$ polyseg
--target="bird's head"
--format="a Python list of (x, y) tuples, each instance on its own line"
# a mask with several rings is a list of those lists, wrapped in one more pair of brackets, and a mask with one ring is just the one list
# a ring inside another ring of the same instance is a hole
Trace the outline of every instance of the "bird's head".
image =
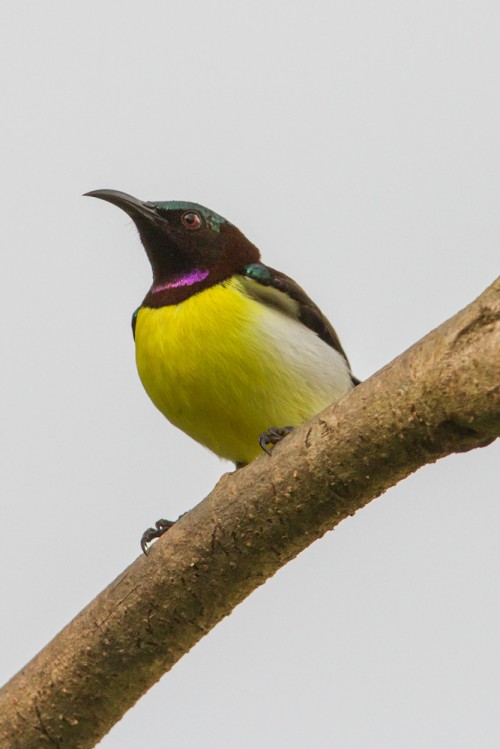
[(260, 254), (257, 248), (232, 224), (216, 213), (196, 203), (175, 201), (159, 202), (145, 202), (120, 191), (104, 189), (89, 192), (85, 195), (111, 202), (126, 212), (134, 221), (151, 264), (153, 273), (153, 284), (148, 296), (154, 298), (166, 292), (177, 301), (201, 289), (224, 280), (236, 273), (241, 273), (248, 264), (258, 262)]

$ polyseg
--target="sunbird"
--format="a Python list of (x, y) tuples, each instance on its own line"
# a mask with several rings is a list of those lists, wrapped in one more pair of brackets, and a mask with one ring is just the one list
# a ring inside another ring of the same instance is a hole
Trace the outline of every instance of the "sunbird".
[(134, 222), (152, 268), (153, 283), (132, 319), (138, 373), (149, 398), (170, 422), (222, 458), (234, 462), (237, 468), (243, 467), (286, 434), (347, 393), (359, 382), (352, 374), (347, 357), (331, 324), (297, 283), (284, 274), (262, 263), (258, 248), (247, 239), (239, 229), (217, 213), (196, 203), (177, 201), (145, 202), (121, 191), (105, 189), (85, 193), (116, 205), (128, 214)]

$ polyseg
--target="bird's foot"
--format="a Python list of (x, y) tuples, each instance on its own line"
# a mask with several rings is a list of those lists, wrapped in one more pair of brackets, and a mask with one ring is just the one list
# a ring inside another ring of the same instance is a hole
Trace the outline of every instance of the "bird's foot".
[(164, 519), (161, 519), (155, 522), (155, 528), (148, 528), (142, 535), (140, 544), (143, 552), (147, 557), (148, 551), (148, 545), (154, 540), (160, 537), (170, 529), (176, 522)]
[(271, 426), (267, 431), (262, 433), (259, 438), (259, 444), (263, 451), (269, 455), (271, 454), (271, 450), (266, 446), (269, 444), (274, 445), (281, 441), (284, 437), (293, 431), (294, 427), (290, 426), (284, 427), (279, 427)]

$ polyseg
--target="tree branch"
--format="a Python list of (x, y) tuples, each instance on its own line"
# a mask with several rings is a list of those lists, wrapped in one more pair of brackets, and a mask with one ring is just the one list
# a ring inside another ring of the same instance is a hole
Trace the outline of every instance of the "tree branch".
[(419, 467), (449, 454), (484, 446), (500, 435), (499, 362), (500, 338), (500, 278), (471, 305), (425, 337), (397, 359), (277, 446), (271, 458), (264, 456), (238, 472), (223, 476), (213, 491), (154, 545), (148, 558), (141, 556), (79, 615), (0, 691), (0, 745), (15, 749), (70, 746), (74, 749), (91, 748), (168, 669), (241, 601), (292, 558), (327, 531)]

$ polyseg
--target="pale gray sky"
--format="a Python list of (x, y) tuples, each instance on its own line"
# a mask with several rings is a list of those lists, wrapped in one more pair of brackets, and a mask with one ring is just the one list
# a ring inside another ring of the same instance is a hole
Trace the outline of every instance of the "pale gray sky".
[[(365, 378), (470, 301), (498, 275), (500, 169), (499, 136), (500, 5), (482, 0), (235, 2), (14, 2), (4, 0), (0, 9), (2, 254), (2, 388), (0, 568), (0, 683), (6, 681), (138, 554), (140, 533), (160, 516), (175, 517), (204, 497), (227, 466), (169, 425), (150, 403), (137, 378), (129, 318), (150, 285), (150, 270), (130, 220), (112, 206), (80, 197), (84, 191), (110, 186), (147, 199), (185, 199), (204, 203), (237, 224), (262, 249), (264, 260), (299, 280), (336, 326), (357, 375)], [(500, 740), (498, 480), (499, 444), (424, 469), (318, 542), (253, 595), (184, 658), (101, 742), (102, 749), (188, 747), (388, 749), (497, 748)]]

